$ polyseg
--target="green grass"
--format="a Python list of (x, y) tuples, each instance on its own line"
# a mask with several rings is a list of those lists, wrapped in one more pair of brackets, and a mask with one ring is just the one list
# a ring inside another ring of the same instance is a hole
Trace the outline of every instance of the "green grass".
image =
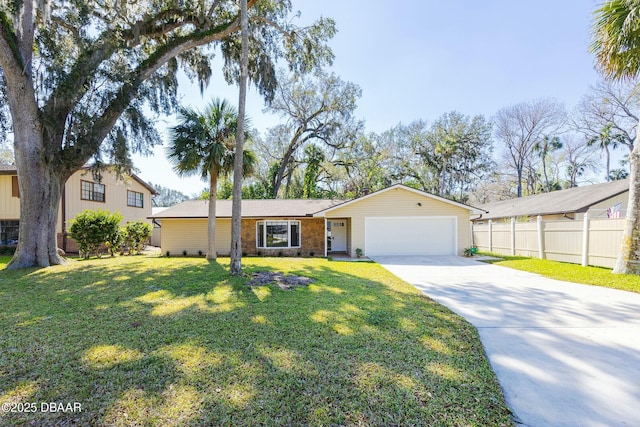
[(0, 425), (111, 425), (116, 426), (241, 425), (376, 426), (387, 425), (489, 426), (512, 425), (511, 417), (474, 327), (375, 264), (336, 262), (323, 259), (244, 258), (245, 273), (266, 270), (309, 276), (316, 282), (287, 292), (274, 286), (247, 288), (247, 278), (229, 278), (226, 258), (214, 263), (194, 258), (121, 257), (112, 259), (72, 261), (69, 265), (22, 271), (0, 271), (0, 403), (80, 402), (82, 413), (0, 413)]
[(536, 258), (529, 258), (517, 256), (508, 256), (496, 254), (484, 253), (481, 255), (488, 255), (500, 258), (496, 260), (485, 260), (485, 262), (520, 270), (531, 272), (555, 279), (577, 283), (599, 286), (640, 293), (640, 276), (627, 274), (613, 274), (611, 269), (590, 266), (584, 267), (580, 265), (548, 260), (543, 260)]

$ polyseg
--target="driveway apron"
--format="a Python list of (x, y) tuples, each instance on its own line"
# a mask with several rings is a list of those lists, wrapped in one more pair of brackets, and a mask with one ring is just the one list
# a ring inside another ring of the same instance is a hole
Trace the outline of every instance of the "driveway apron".
[(608, 426), (640, 426), (640, 294), (553, 280), (537, 275), (458, 257), (375, 257), (375, 261), (399, 277), (415, 286), (427, 295), (465, 318), (477, 328), (490, 363), (503, 389), (506, 400), (513, 412), (516, 424), (528, 426)]

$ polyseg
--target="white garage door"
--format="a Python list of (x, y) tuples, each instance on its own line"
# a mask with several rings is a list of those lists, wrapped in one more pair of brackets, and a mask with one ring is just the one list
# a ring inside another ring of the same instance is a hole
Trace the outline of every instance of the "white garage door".
[(385, 255), (456, 255), (456, 217), (438, 217), (380, 218), (370, 217), (365, 219), (365, 252), (366, 256)]

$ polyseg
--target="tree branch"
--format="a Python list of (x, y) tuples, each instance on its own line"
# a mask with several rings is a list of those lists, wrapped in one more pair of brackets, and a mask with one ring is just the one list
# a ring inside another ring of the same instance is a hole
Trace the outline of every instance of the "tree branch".
[(171, 59), (188, 50), (227, 37), (239, 28), (239, 20), (237, 19), (230, 23), (204, 32), (196, 32), (186, 36), (177, 37), (172, 41), (162, 46), (140, 65), (134, 74), (120, 89), (103, 113), (96, 121), (92, 127), (93, 133), (88, 136), (90, 146), (97, 148), (110, 131), (129, 104), (135, 97), (142, 84), (154, 73)]

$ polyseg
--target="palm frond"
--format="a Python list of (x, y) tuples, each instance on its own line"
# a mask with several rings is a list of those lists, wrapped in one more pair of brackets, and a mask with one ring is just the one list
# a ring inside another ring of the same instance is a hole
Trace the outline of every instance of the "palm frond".
[(609, 0), (596, 10), (593, 25), (593, 38), (589, 50), (595, 55), (597, 68), (607, 77), (615, 79), (635, 79), (640, 72), (640, 0)]

